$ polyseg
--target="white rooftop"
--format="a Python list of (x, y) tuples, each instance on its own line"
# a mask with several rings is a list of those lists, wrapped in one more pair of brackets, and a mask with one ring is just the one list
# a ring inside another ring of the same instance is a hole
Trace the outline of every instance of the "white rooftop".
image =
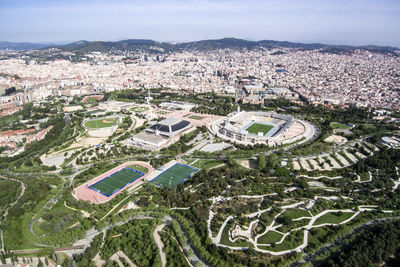
[(176, 124), (180, 122), (183, 119), (178, 118), (170, 117), (172, 118), (168, 118), (157, 123), (164, 125), (171, 126)]

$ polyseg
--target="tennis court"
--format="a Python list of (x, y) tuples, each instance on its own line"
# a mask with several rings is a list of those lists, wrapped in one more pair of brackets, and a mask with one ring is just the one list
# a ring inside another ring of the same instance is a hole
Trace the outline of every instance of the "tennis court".
[(171, 188), (175, 187), (179, 184), (182, 183), (194, 175), (200, 169), (190, 166), (179, 163), (177, 163), (171, 167), (153, 179), (151, 182), (160, 186), (165, 186), (169, 188)]
[(89, 186), (89, 188), (98, 192), (108, 197), (109, 196), (122, 189), (122, 188), (138, 179), (145, 174), (139, 171), (126, 167), (115, 173)]

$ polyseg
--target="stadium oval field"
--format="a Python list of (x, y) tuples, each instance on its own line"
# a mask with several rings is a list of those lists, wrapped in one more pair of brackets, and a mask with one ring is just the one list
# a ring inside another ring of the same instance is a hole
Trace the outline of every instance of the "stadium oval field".
[(153, 170), (152, 166), (146, 162), (136, 161), (131, 161), (122, 164), (81, 185), (74, 190), (74, 194), (75, 198), (97, 204), (105, 203), (132, 186), (137, 185), (145, 179)]

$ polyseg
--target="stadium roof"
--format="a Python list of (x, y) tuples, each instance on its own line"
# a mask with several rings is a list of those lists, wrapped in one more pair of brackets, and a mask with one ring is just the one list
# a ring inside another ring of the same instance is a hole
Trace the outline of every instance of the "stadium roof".
[(174, 136), (187, 129), (191, 127), (193, 125), (188, 121), (177, 118), (169, 118), (164, 120), (163, 120), (149, 127), (146, 131), (158, 133), (162, 135), (173, 136)]

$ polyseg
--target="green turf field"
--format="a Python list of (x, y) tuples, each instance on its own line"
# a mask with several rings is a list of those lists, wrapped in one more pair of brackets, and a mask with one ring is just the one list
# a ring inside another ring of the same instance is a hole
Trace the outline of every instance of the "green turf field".
[(198, 169), (193, 167), (189, 167), (189, 166), (178, 163), (177, 163), (159, 175), (151, 181), (153, 183), (161, 186), (165, 186), (169, 188), (171, 188), (175, 187), (182, 182), (198, 171)]
[(261, 132), (265, 135), (266, 134), (272, 129), (275, 127), (271, 125), (268, 125), (259, 123), (255, 123), (250, 126), (250, 127), (246, 129), (247, 132), (251, 134), (259, 134), (257, 133)]
[(117, 120), (117, 118), (101, 118), (103, 119), (91, 120), (86, 122), (85, 125), (88, 128), (103, 128), (110, 127), (116, 124)]
[(104, 195), (108, 196), (112, 195), (112, 194), (143, 175), (143, 174), (132, 170), (127, 168), (125, 168), (90, 186), (88, 187), (99, 192), (103, 194)]
[(83, 102), (90, 102), (88, 103), (92, 102), (96, 102), (100, 101), (98, 97), (90, 97), (86, 98), (87, 99)]

